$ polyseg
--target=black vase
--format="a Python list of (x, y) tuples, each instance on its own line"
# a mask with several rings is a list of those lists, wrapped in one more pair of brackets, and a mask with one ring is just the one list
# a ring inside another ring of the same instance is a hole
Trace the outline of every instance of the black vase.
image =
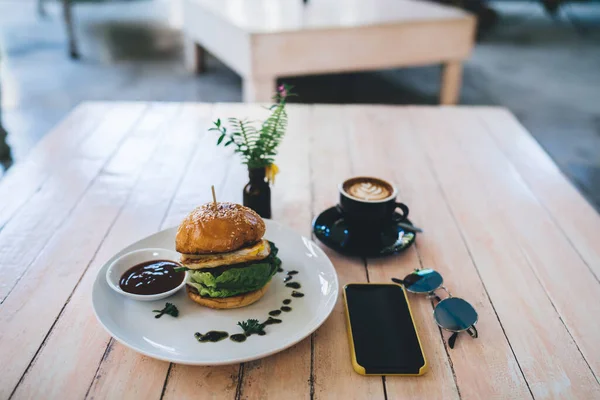
[(257, 212), (262, 218), (271, 218), (271, 192), (269, 184), (266, 178), (266, 171), (264, 167), (262, 168), (253, 168), (249, 169), (249, 181), (244, 188), (243, 193), (243, 204)]

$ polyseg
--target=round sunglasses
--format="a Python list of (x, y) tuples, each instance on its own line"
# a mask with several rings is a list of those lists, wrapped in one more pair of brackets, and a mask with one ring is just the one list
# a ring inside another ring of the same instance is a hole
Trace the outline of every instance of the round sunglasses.
[[(459, 333), (465, 331), (473, 338), (478, 338), (478, 333), (475, 327), (478, 319), (478, 315), (473, 306), (462, 298), (454, 297), (443, 285), (443, 278), (437, 271), (430, 269), (417, 269), (403, 279), (392, 278), (393, 282), (403, 285), (408, 292), (418, 294), (426, 294), (428, 298), (434, 299), (438, 302), (434, 308), (433, 316), (439, 327), (453, 333), (449, 339), (448, 344), (450, 348), (454, 348), (455, 343)], [(442, 299), (434, 292), (440, 288), (446, 292), (448, 297)]]

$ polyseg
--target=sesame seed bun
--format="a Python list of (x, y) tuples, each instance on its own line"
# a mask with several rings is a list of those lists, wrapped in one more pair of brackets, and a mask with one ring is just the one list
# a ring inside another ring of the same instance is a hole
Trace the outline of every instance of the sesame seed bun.
[(179, 253), (195, 255), (232, 252), (260, 241), (265, 233), (265, 224), (261, 217), (253, 210), (238, 204), (223, 202), (218, 202), (216, 206), (212, 203), (208, 203), (196, 208), (180, 224), (176, 237), (176, 249)]

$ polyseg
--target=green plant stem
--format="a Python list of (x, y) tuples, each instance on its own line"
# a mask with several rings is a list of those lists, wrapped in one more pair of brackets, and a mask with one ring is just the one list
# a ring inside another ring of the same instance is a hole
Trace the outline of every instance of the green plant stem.
[(265, 143), (265, 149), (266, 147), (267, 151), (271, 151), (272, 150), (270, 146), (273, 141), (272, 137), (275, 131), (276, 132), (277, 131), (277, 127), (279, 124), (280, 119), (281, 121), (281, 115), (285, 105), (285, 101), (282, 100), (273, 114), (276, 118), (273, 130), (270, 135), (266, 136), (270, 139)]

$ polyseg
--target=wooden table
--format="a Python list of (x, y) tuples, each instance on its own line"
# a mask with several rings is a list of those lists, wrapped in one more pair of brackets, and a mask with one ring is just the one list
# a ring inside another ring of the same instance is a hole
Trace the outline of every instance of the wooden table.
[(112, 340), (96, 321), (91, 308), (91, 286), (101, 265), (119, 249), (157, 230), (176, 225), (191, 208), (210, 199), (210, 185), (215, 183), (219, 200), (240, 201), (246, 172), (229, 150), (215, 147), (215, 135), (206, 131), (214, 118), (232, 116), (262, 117), (266, 111), (257, 105), (217, 104), (88, 103), (81, 105), (0, 182), (0, 324), (0, 399), (163, 398), (285, 399), (294, 398), (385, 399), (453, 399), (600, 398), (600, 282), (600, 219), (530, 136), (506, 110), (495, 108), (451, 108), (364, 106), (289, 106), (290, 126), (277, 160), (282, 171), (273, 189), (274, 218), (309, 236), (312, 217), (337, 201), (336, 184), (345, 178), (360, 174), (378, 175), (398, 183), (401, 199), (411, 207), (411, 219), (425, 230), (411, 249), (402, 255), (383, 259), (347, 258), (325, 249), (335, 265), (342, 285), (351, 282), (388, 282), (419, 267), (436, 268), (446, 279), (445, 284), (454, 294), (470, 301), (479, 312), (479, 339), (460, 337), (454, 350), (447, 348), (448, 332), (440, 332), (432, 318), (432, 303), (423, 297), (409, 297), (431, 369), (424, 377), (364, 377), (352, 372), (341, 298), (329, 320), (308, 339), (277, 355), (241, 365), (202, 367), (175, 365), (143, 357)]
[(474, 43), (476, 21), (474, 17), (458, 9), (420, 0), (312, 0), (305, 4), (300, 0), (183, 0), (183, 28), (186, 38), (186, 57), (189, 67), (196, 72), (203, 71), (204, 49), (209, 51), (242, 77), (244, 102), (271, 101), (278, 77), (341, 72), (364, 71), (434, 64), (444, 64), (439, 102), (443, 104), (456, 104), (460, 94), (462, 63), (469, 55)]

